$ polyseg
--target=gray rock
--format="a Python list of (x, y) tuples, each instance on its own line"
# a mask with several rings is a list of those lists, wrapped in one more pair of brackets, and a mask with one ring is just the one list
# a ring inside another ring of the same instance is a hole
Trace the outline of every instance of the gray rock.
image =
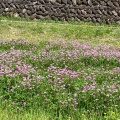
[(43, 0), (38, 1), (42, 4), (44, 4), (46, 2)]
[(108, 24), (110, 24), (111, 23), (109, 19), (107, 19), (106, 22)]
[(119, 3), (117, 2), (113, 2), (114, 6), (119, 7)]
[(6, 7), (4, 3), (1, 3), (2, 8), (6, 8)]
[(29, 10), (28, 10), (25, 12), (29, 15), (31, 15), (31, 11)]
[(87, 0), (82, 0), (82, 3), (86, 5), (88, 4)]
[(15, 4), (15, 8), (19, 9), (19, 5), (17, 4)]
[(55, 1), (57, 0), (48, 0), (51, 1), (53, 3), (57, 2)]
[(108, 6), (113, 7), (114, 6), (112, 2), (110, 1), (107, 2)]
[(85, 15), (88, 13), (84, 10), (81, 10), (81, 12), (84, 16)]
[(45, 3), (49, 3), (49, 0), (44, 0)]
[(115, 10), (113, 11), (112, 12), (114, 16), (118, 16), (118, 14)]
[(35, 14), (36, 13), (35, 9), (31, 9), (30, 12), (31, 10), (31, 14)]
[(76, 13), (76, 10), (74, 9), (70, 9), (71, 14), (72, 13)]
[(9, 8), (5, 8), (6, 13), (8, 10), (9, 12)]
[(102, 6), (106, 6), (106, 2), (104, 1), (100, 1), (100, 5)]
[(18, 15), (23, 18), (25, 16), (21, 13)]
[(22, 13), (24, 13), (28, 10), (24, 9), (23, 8)]
[(100, 23), (102, 23), (101, 19), (99, 18), (97, 18), (96, 21)]
[(87, 21), (91, 21), (93, 20), (89, 17), (88, 16)]
[(73, 5), (76, 5), (77, 1), (76, 0), (72, 0)]
[(61, 4), (61, 0), (57, 0), (55, 1)]
[(101, 15), (102, 15), (102, 12), (99, 10), (97, 10), (97, 13)]
[(46, 12), (43, 13), (42, 11), (41, 15), (44, 17), (48, 15), (48, 14), (47, 10)]
[(24, 9), (24, 7), (21, 3), (19, 6), (20, 9)]
[(102, 11), (104, 15), (107, 15), (107, 11), (104, 10)]
[(31, 2), (36, 2), (38, 0), (31, 0)]
[(87, 12), (88, 14), (92, 14), (92, 10), (88, 9)]
[(77, 0), (77, 4), (80, 5), (81, 5), (82, 1), (81, 0)]
[(72, 5), (73, 4), (71, 0), (67, 0), (67, 4)]
[(22, 13), (22, 9), (18, 9), (17, 13), (19, 14)]
[(24, 16), (25, 18), (29, 18), (29, 16), (26, 12)]
[(118, 11), (118, 15), (120, 18), (120, 11)]
[(80, 16), (81, 13), (81, 10), (78, 9), (77, 12)]
[(45, 10), (48, 11), (52, 11), (52, 9), (50, 7), (46, 6), (45, 5)]
[(92, 6), (92, 1), (90, 0), (88, 0), (88, 5)]
[(116, 22), (116, 23), (120, 25), (120, 20)]
[(34, 20), (36, 18), (36, 14), (34, 14), (30, 16), (30, 19)]
[(36, 13), (37, 15), (41, 15), (43, 13), (41, 11), (37, 11)]
[(13, 3), (9, 5), (13, 8), (17, 8), (16, 7)]
[(25, 5), (25, 9), (28, 9), (30, 7), (27, 5)]
[[(57, 20), (57, 18), (55, 16), (51, 16), (51, 18), (52, 20)], [(58, 18), (58, 19), (60, 19)]]
[(37, 1), (36, 1), (31, 4), (35, 5), (37, 4)]
[(67, 11), (63, 8), (61, 8), (61, 12), (65, 13)]
[(61, 3), (66, 4), (67, 4), (67, 0), (61, 0)]
[(94, 18), (92, 18), (92, 22), (96, 22), (96, 19)]
[(70, 14), (70, 9), (69, 8), (66, 10), (67, 14)]
[(13, 15), (15, 18), (19, 17), (19, 14), (18, 13), (14, 13)]
[(12, 3), (13, 0), (9, 0), (8, 3)]

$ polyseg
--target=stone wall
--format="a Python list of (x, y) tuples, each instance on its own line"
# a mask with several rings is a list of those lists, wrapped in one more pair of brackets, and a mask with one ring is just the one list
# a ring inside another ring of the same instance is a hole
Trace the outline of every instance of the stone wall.
[(62, 20), (69, 21), (67, 20), (72, 20), (81, 21), (79, 20), (86, 21), (98, 22), (100, 23), (105, 22), (109, 24), (110, 23), (119, 23), (120, 25), (120, 0), (0, 0), (0, 15), (12, 15), (15, 17), (27, 17), (33, 19), (45, 19)]

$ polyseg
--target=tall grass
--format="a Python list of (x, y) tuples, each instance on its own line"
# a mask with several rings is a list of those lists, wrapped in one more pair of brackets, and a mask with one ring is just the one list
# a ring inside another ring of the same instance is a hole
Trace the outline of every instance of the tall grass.
[(46, 111), (40, 110), (35, 111), (31, 109), (31, 110), (28, 111), (30, 112), (23, 110), (25, 111), (21, 112), (17, 110), (11, 109), (7, 109), (7, 105), (6, 108), (3, 109), (2, 107), (0, 110), (0, 120), (50, 120), (50, 115), (47, 113), (44, 112)]

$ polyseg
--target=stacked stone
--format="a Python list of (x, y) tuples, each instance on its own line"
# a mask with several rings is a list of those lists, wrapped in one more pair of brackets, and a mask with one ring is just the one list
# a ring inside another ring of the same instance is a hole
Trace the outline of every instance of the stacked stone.
[(100, 23), (105, 22), (109, 24), (110, 23), (120, 23), (120, 0), (0, 0), (0, 15), (12, 15), (15, 17), (25, 17), (33, 19), (45, 19), (62, 20), (69, 21), (67, 20), (72, 20), (81, 21), (79, 20), (85, 21), (98, 22)]

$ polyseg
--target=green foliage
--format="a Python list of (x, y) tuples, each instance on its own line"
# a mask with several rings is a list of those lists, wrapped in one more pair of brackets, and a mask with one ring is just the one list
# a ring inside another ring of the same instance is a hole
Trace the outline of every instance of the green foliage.
[[(28, 116), (31, 114), (37, 119), (37, 115), (32, 113), (29, 114), (31, 109), (34, 113), (37, 111), (44, 110), (44, 112), (49, 114), (46, 119), (53, 119), (86, 120), (90, 119), (99, 120), (101, 119), (112, 120), (115, 118), (119, 118), (120, 102), (119, 104), (120, 98), (119, 94), (120, 92), (119, 86), (120, 78), (119, 74), (120, 72), (120, 51), (119, 47), (115, 48), (110, 46), (93, 46), (86, 44), (82, 44), (76, 41), (67, 42), (63, 41), (51, 41), (34, 43), (23, 40), (16, 41), (12, 40), (13, 41), (1, 41), (0, 44), (0, 99), (1, 109), (7, 108), (8, 110), (12, 108), (12, 111), (19, 111), (16, 115), (20, 117), (19, 114), (22, 115), (25, 111)], [(114, 116), (111, 112), (105, 112), (109, 110), (114, 112), (113, 108), (116, 108), (117, 112)], [(13, 120), (17, 118), (13, 118)]]

